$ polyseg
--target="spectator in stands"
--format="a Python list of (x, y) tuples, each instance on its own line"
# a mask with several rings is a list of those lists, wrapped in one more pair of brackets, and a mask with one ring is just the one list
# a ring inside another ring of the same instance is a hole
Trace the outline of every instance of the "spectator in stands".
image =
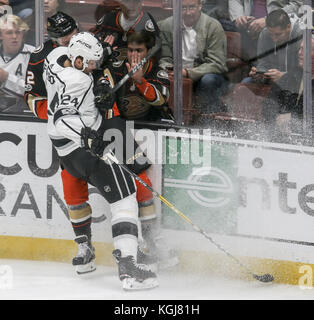
[(35, 17), (35, 2), (32, 0), (9, 0), (9, 4), (12, 8), (13, 9), (13, 13), (18, 16), (28, 25), (30, 30), (29, 31), (24, 39), (27, 43), (34, 45), (36, 44), (36, 38)]
[(266, 19), (266, 28), (261, 33), (258, 41), (257, 56), (258, 60), (249, 73), (250, 78), (246, 78), (241, 82), (250, 82), (253, 78), (257, 81), (262, 80), (265, 82), (278, 82), (284, 74), (291, 69), (295, 69), (298, 65), (298, 53), (303, 32), (298, 22), (291, 21), (287, 13), (283, 9), (279, 9), (271, 12)]
[(47, 32), (47, 28), (46, 24), (47, 22), (47, 18), (52, 16), (56, 14), (58, 11), (67, 13), (66, 12), (65, 7), (66, 5), (65, 0), (44, 0), (44, 13), (45, 15), (44, 20), (45, 24), (44, 29), (44, 41), (50, 40), (49, 36)]
[(109, 2), (106, 0), (102, 0), (97, 6), (95, 10), (94, 15), (95, 21), (97, 21), (101, 19), (105, 14), (111, 12), (109, 11), (119, 10), (120, 8), (120, 6), (118, 0), (113, 0)]
[(159, 34), (157, 24), (152, 16), (148, 13), (143, 11), (143, 0), (119, 0), (120, 10), (115, 10), (104, 15), (97, 23), (96, 27), (91, 30), (100, 41), (104, 44), (105, 40), (107, 36), (114, 36), (114, 41), (112, 47), (116, 48), (111, 58), (113, 61), (122, 63), (127, 56), (127, 38), (129, 34), (143, 30), (150, 32), (156, 36)]
[(22, 42), (25, 34), (28, 30), (28, 25), (17, 16), (13, 15), (7, 15), (4, 19), (0, 19), (0, 39), (1, 43), (0, 50), (0, 92), (1, 96), (0, 101), (2, 111), (11, 112), (21, 112), (28, 109), (23, 99), (25, 83), (25, 76), (29, 58), (31, 53), (35, 48)]
[(64, 12), (65, 6), (65, 0), (44, 0), (44, 6), (45, 20), (46, 22), (47, 18), (57, 13), (57, 11), (61, 11)]
[(209, 0), (204, 0), (203, 3), (202, 11), (208, 15), (214, 18), (220, 22), (224, 30), (227, 31), (236, 32), (237, 30), (234, 21), (231, 21), (229, 11), (229, 5), (228, 0), (215, 0), (217, 1)]
[(13, 11), (14, 12), (10, 12), (18, 16), (22, 19), (24, 20), (28, 18), (29, 16), (33, 15), (34, 11), (34, 1), (30, 0), (0, 0), (0, 6), (6, 5), (11, 7)]
[[(303, 91), (304, 87), (303, 82), (303, 70), (304, 66), (303, 61), (303, 42), (302, 40), (298, 56), (298, 68), (285, 74), (280, 80), (281, 84), (275, 83), (272, 86), (269, 94), (263, 105), (263, 113), (267, 127), (272, 131), (274, 127), (274, 131), (270, 133), (273, 138), (278, 139), (278, 133), (280, 138), (287, 137), (289, 133), (302, 133), (303, 103)], [(313, 105), (314, 91), (313, 93), (314, 86), (314, 35), (312, 35), (312, 107)]]
[[(202, 8), (202, 0), (182, 0), (183, 22), (183, 34), (182, 45), (183, 65), (182, 76), (192, 79), (196, 94), (198, 95), (201, 107), (205, 113), (215, 112), (219, 111), (219, 106), (218, 99), (221, 94), (225, 93), (228, 82), (225, 73), (227, 72), (226, 59), (227, 42), (224, 31), (220, 23), (216, 19), (212, 18), (201, 12)], [(161, 32), (162, 44), (162, 49), (160, 65), (163, 69), (168, 70), (171, 76), (174, 63), (173, 56), (173, 17), (170, 17), (158, 23)]]
[(33, 15), (34, 9), (34, 2), (29, 0), (10, 0), (9, 3), (9, 5), (13, 8), (13, 12), (23, 20), (28, 18), (29, 16)]
[[(116, 99), (119, 112), (124, 119), (129, 120), (149, 121), (154, 122), (165, 118), (164, 111), (167, 116), (168, 109), (167, 103), (169, 96), (169, 87), (170, 85), (167, 72), (161, 69), (155, 59), (151, 58), (126, 82), (126, 85), (118, 90)], [(140, 62), (151, 50), (155, 45), (155, 37), (149, 32), (144, 30), (129, 34), (127, 42), (128, 46), (127, 58), (124, 60), (122, 66), (114, 63), (109, 64), (105, 71), (100, 73), (102, 78), (105, 73), (109, 79), (114, 79), (113, 85), (117, 83)], [(100, 92), (103, 88), (103, 84), (100, 82)], [(95, 77), (97, 77), (95, 72)]]
[(266, 16), (271, 12), (278, 9), (282, 9), (289, 14), (298, 15), (300, 7), (303, 3), (301, 0), (229, 0), (229, 11), (231, 20), (235, 22), (236, 26), (241, 33), (242, 37), (243, 57), (246, 60), (255, 59), (257, 40), (260, 33), (266, 26)]

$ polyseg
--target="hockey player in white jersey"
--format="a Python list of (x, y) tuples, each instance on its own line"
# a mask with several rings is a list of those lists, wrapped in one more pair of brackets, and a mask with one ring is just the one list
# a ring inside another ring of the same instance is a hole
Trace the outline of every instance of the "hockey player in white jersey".
[(12, 113), (22, 113), (23, 109), (28, 110), (23, 98), (25, 87), (25, 79), (26, 71), (30, 55), (35, 49), (33, 46), (23, 43), (23, 39), (25, 34), (29, 29), (26, 23), (22, 21), (19, 17), (11, 14), (9, 14), (1, 19), (0, 20), (0, 39), (1, 43), (0, 48), (0, 98), (1, 102), (0, 105), (1, 111)]
[(62, 164), (72, 175), (78, 178), (83, 178), (98, 189), (102, 196), (109, 202), (112, 216), (112, 232), (114, 248), (113, 254), (118, 264), (119, 276), (125, 290), (138, 290), (156, 287), (158, 283), (155, 274), (144, 266), (137, 264), (138, 232), (138, 207), (136, 199), (136, 186), (133, 178), (123, 172), (121, 168), (114, 163), (101, 160), (97, 155), (101, 155), (106, 146), (103, 137), (105, 130), (120, 127), (123, 120), (116, 118), (104, 121), (94, 103), (93, 80), (91, 73), (101, 61), (103, 49), (99, 41), (91, 34), (85, 31), (73, 36), (67, 49), (63, 47), (56, 48), (48, 56), (45, 63), (44, 74), (48, 96), (48, 134), (58, 154)]

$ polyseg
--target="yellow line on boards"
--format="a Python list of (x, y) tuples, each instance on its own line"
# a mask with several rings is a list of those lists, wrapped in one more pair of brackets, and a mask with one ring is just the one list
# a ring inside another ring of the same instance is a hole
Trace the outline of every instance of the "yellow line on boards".
[[(0, 259), (14, 259), (29, 260), (56, 261), (70, 263), (75, 255), (77, 250), (77, 246), (73, 240), (52, 239), (10, 236), (0, 236)], [(178, 271), (220, 276), (234, 279), (253, 280), (252, 276), (248, 274), (238, 265), (225, 255), (221, 254), (215, 254), (204, 252), (189, 251), (179, 250), (179, 265), (175, 267)], [(307, 263), (267, 259), (252, 257), (238, 257), (242, 263), (249, 267), (256, 275), (267, 273), (273, 274), (276, 283), (282, 283), (294, 285), (300, 285), (305, 283), (308, 286), (312, 286), (312, 277), (314, 266)], [(116, 265), (112, 256), (113, 247), (111, 243), (93, 242), (96, 252), (96, 264), (111, 266)]]

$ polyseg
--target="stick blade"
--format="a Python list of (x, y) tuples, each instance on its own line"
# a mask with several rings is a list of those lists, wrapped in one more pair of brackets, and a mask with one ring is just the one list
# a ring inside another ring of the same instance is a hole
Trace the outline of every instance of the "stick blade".
[(274, 281), (274, 279), (273, 275), (269, 274), (266, 274), (262, 275), (253, 275), (254, 278), (259, 281), (262, 282), (266, 283)]

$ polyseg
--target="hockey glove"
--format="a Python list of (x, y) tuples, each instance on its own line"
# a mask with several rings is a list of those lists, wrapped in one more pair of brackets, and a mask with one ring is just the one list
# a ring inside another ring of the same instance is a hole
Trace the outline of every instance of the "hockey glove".
[(104, 79), (99, 80), (94, 87), (95, 103), (96, 108), (100, 111), (100, 113), (104, 115), (108, 110), (113, 108), (115, 101), (116, 96), (114, 92), (113, 94), (110, 86), (110, 82), (106, 79), (102, 78)]
[(105, 42), (106, 43), (102, 43), (103, 49), (103, 61), (107, 61), (111, 56), (113, 52), (113, 48), (110, 44)]
[(101, 157), (103, 154), (106, 145), (104, 140), (103, 142), (103, 137), (99, 135), (96, 131), (88, 127), (83, 127), (81, 131), (81, 135), (82, 147), (86, 150), (96, 155)]
[(113, 39), (118, 39), (118, 33), (114, 32), (109, 32), (111, 33), (104, 33), (97, 36), (96, 36), (97, 38), (101, 43), (103, 47), (103, 60), (106, 61), (111, 58), (112, 52), (113, 54), (114, 49), (113, 45), (112, 45), (107, 42), (105, 42), (105, 40), (107, 36), (111, 36), (115, 38)]

